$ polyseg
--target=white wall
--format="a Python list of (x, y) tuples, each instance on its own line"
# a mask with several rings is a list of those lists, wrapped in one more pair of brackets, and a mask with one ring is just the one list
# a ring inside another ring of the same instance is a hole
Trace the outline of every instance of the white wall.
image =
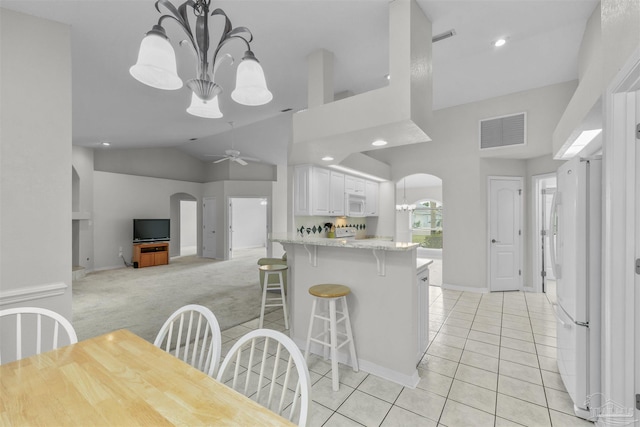
[[(547, 153), (551, 153), (551, 134), (575, 87), (575, 82), (569, 82), (483, 101), (435, 111), (435, 124), (432, 131), (433, 141), (404, 147), (368, 152), (371, 156), (391, 165), (394, 180), (416, 173), (425, 173), (440, 177), (443, 181), (443, 216), (446, 220), (446, 230), (443, 243), (443, 284), (480, 289), (487, 289), (487, 176), (492, 175), (514, 175), (527, 176), (526, 160), (502, 160), (481, 158), (478, 147), (478, 120), (489, 115), (498, 116), (521, 111), (528, 112), (527, 143), (543, 146), (526, 148), (527, 153), (544, 149)], [(384, 192), (381, 192), (381, 215), (386, 215), (385, 211), (393, 210), (392, 203), (384, 203)], [(556, 169), (550, 165), (547, 173)], [(394, 201), (393, 195), (387, 201)], [(525, 225), (528, 219), (525, 215)]]
[(261, 203), (263, 199), (259, 198), (232, 198), (232, 220), (233, 238), (232, 247), (234, 250), (247, 248), (266, 247), (267, 205)]
[[(95, 171), (94, 176), (94, 243), (95, 269), (104, 269), (124, 266), (122, 259), (118, 255), (120, 246), (126, 261), (130, 262), (132, 255), (132, 219), (137, 218), (171, 218), (170, 197), (176, 193), (185, 193), (193, 196), (201, 200), (202, 184), (190, 182)], [(179, 224), (171, 224), (172, 231), (177, 228)], [(177, 252), (171, 248), (172, 255), (179, 253), (179, 247)]]
[[(0, 8), (0, 92), (0, 142), (0, 173), (2, 190), (0, 196), (0, 303), (7, 304), (9, 296), (34, 291), (33, 298), (13, 305), (34, 305), (50, 308), (71, 319), (72, 197), (71, 110), (71, 67), (70, 28), (66, 25), (29, 16)], [(59, 295), (44, 299), (37, 291), (51, 285), (59, 288)]]
[(194, 201), (181, 200), (180, 205), (180, 243), (181, 247), (186, 247), (188, 248), (197, 246), (197, 234), (198, 230), (197, 223), (197, 211), (198, 203)]
[(161, 178), (194, 182), (204, 182), (206, 166), (203, 162), (175, 148), (144, 148), (116, 149), (110, 148), (95, 149), (94, 167), (96, 171)]

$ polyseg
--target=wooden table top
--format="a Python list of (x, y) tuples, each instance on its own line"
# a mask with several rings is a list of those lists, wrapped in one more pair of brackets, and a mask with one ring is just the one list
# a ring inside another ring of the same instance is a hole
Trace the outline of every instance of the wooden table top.
[(119, 426), (142, 425), (162, 426), (167, 425), (290, 426), (294, 424), (160, 349), (127, 330), (120, 330), (55, 350), (0, 366), (0, 425), (18, 426), (23, 425), (114, 425)]

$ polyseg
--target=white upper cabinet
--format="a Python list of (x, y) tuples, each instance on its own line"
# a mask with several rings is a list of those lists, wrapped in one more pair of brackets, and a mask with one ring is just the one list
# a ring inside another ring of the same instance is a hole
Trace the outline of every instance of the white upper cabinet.
[(310, 165), (299, 165), (294, 167), (294, 216), (345, 216), (345, 194), (357, 194), (366, 197), (365, 216), (378, 216), (378, 183), (327, 169)]
[(365, 195), (365, 181), (363, 178), (353, 177), (355, 176), (345, 175), (345, 193), (350, 194)]
[(378, 216), (378, 201), (379, 185), (377, 182), (366, 180), (365, 183), (365, 216)]
[(345, 175), (341, 173), (330, 171), (330, 181), (331, 185), (330, 194), (330, 207), (329, 214), (333, 216), (345, 216)]
[(302, 166), (295, 166), (294, 171), (294, 215), (299, 216), (308, 216), (312, 215), (311, 206), (311, 176), (312, 168), (306, 164)]
[(323, 216), (340, 216), (344, 215), (344, 174), (316, 167), (312, 167), (312, 179), (311, 184), (312, 215)]
[(312, 215), (326, 216), (331, 214), (330, 200), (331, 186), (331, 179), (329, 170), (317, 168), (312, 168), (312, 185), (311, 189), (312, 211)]

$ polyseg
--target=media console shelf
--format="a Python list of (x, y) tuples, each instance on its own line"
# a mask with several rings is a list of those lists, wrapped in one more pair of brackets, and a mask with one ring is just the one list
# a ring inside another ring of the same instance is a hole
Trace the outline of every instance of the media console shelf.
[(134, 267), (138, 268), (161, 265), (165, 265), (169, 263), (169, 242), (156, 242), (154, 243), (137, 243), (133, 244), (133, 259)]

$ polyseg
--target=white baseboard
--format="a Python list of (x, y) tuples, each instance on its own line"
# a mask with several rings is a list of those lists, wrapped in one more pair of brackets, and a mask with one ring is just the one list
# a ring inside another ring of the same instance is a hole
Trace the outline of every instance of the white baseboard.
[(444, 282), (441, 286), (442, 289), (446, 289), (451, 290), (468, 292), (481, 293), (488, 293), (490, 292), (488, 288), (481, 288), (465, 286), (456, 285), (444, 284)]
[(61, 282), (56, 283), (41, 285), (26, 287), (14, 290), (4, 292), (0, 292), (0, 306), (23, 303), (29, 301), (59, 296), (64, 295), (69, 285)]
[(101, 271), (118, 269), (125, 268), (134, 268), (131, 266), (126, 266), (123, 264), (124, 265), (110, 266), (95, 268), (92, 270), (88, 270), (87, 273), (96, 272)]
[[(390, 369), (360, 358), (358, 358), (359, 369), (365, 372), (410, 388), (415, 389), (420, 380), (420, 379), (417, 369), (415, 369), (412, 375), (407, 375), (397, 371)], [(338, 363), (352, 367), (351, 360), (347, 352), (339, 350), (338, 353)], [(324, 347), (313, 342), (310, 349), (310, 353), (323, 357), (323, 353)], [(294, 341), (303, 353), (307, 342), (299, 339), (293, 338)]]

